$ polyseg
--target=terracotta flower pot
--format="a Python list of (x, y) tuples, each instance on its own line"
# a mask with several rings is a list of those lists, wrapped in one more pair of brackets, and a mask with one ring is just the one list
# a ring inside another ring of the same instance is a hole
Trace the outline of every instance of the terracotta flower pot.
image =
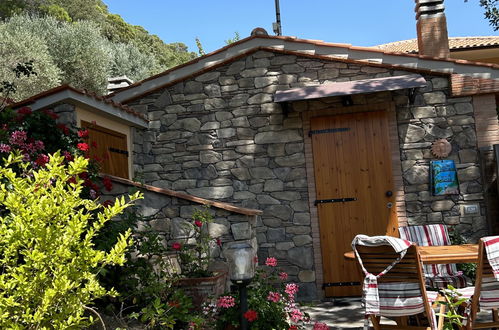
[(182, 278), (177, 282), (177, 286), (185, 292), (187, 296), (191, 297), (194, 305), (196, 309), (200, 309), (201, 305), (208, 297), (213, 296), (219, 296), (225, 292), (226, 284), (227, 272), (217, 272), (214, 276), (210, 277), (194, 278)]

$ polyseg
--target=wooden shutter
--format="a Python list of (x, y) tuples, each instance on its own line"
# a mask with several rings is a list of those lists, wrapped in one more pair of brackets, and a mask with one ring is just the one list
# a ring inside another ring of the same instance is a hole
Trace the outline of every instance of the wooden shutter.
[(127, 148), (127, 135), (84, 121), (81, 121), (81, 127), (88, 130), (89, 134), (87, 142), (90, 146), (90, 157), (97, 157), (97, 159), (101, 159), (101, 172), (112, 175), (124, 178), (129, 178), (128, 163), (129, 152)]

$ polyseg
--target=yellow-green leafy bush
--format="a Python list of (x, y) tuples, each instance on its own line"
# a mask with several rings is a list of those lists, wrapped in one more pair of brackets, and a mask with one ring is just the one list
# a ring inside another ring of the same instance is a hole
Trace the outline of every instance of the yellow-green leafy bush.
[[(96, 298), (117, 294), (113, 289), (107, 290), (100, 285), (96, 276), (107, 265), (122, 265), (125, 261), (125, 251), (131, 243), (130, 232), (121, 235), (109, 253), (94, 248), (93, 239), (106, 222), (120, 213), (135, 200), (140, 197), (138, 193), (131, 196), (129, 203), (123, 198), (117, 199), (113, 206), (105, 207), (95, 201), (81, 198), (82, 181), (77, 175), (85, 171), (89, 161), (79, 156), (65, 166), (62, 156), (58, 153), (51, 155), (48, 164), (36, 170), (31, 169), (27, 163), (22, 161), (22, 156), (10, 154), (0, 171), (0, 329), (62, 329), (83, 327), (92, 321), (91, 304)], [(24, 167), (21, 175), (16, 173), (15, 168)]]

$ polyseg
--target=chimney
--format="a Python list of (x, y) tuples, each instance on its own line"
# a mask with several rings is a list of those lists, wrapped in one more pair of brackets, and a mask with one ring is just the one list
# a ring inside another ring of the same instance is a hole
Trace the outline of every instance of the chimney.
[(416, 4), (417, 33), (419, 54), (434, 57), (446, 58), (450, 57), (447, 27), (446, 18), (444, 12), (444, 0), (415, 0)]
[(120, 89), (130, 86), (134, 82), (125, 75), (121, 76), (108, 78), (107, 93), (109, 94), (114, 92)]

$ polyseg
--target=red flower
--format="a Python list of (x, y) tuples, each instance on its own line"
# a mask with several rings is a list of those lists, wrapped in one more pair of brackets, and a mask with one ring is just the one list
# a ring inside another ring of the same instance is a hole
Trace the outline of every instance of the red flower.
[(180, 243), (176, 242), (172, 244), (172, 248), (177, 251), (179, 251), (182, 247)]
[(220, 248), (222, 246), (222, 242), (221, 242), (220, 238), (218, 238), (216, 239), (216, 243)]
[(57, 127), (66, 135), (70, 134), (69, 133), (69, 129), (66, 125), (62, 124), (57, 124)]
[(77, 146), (78, 149), (82, 151), (88, 151), (89, 149), (89, 145), (86, 143), (78, 143)]
[(202, 223), (200, 220), (195, 220), (194, 222), (196, 226), (200, 228), (200, 226), (201, 228), (203, 224)]
[(103, 184), (105, 188), (107, 191), (111, 191), (113, 187), (113, 185), (111, 179), (109, 177), (105, 176), (103, 179)]
[(79, 132), (78, 130), (78, 135), (80, 138), (84, 138), (88, 137), (89, 133), (89, 131), (87, 130), (80, 130)]
[(51, 118), (55, 120), (60, 117), (52, 111), (50, 110), (43, 110), (44, 113)]
[(258, 313), (255, 311), (250, 309), (246, 312), (245, 312), (243, 316), (250, 322), (251, 322), (255, 321), (258, 317)]
[(27, 107), (23, 107), (21, 108), (17, 111), (19, 115), (20, 114), (24, 115), (28, 115), (32, 114), (32, 112), (31, 108)]
[(49, 157), (47, 155), (41, 154), (40, 154), (36, 160), (35, 163), (41, 167), (42, 167), (49, 161)]
[(297, 330), (298, 329), (296, 325), (293, 325), (289, 327), (288, 330)]
[(76, 184), (76, 178), (73, 176), (71, 177), (67, 180), (67, 183)]

